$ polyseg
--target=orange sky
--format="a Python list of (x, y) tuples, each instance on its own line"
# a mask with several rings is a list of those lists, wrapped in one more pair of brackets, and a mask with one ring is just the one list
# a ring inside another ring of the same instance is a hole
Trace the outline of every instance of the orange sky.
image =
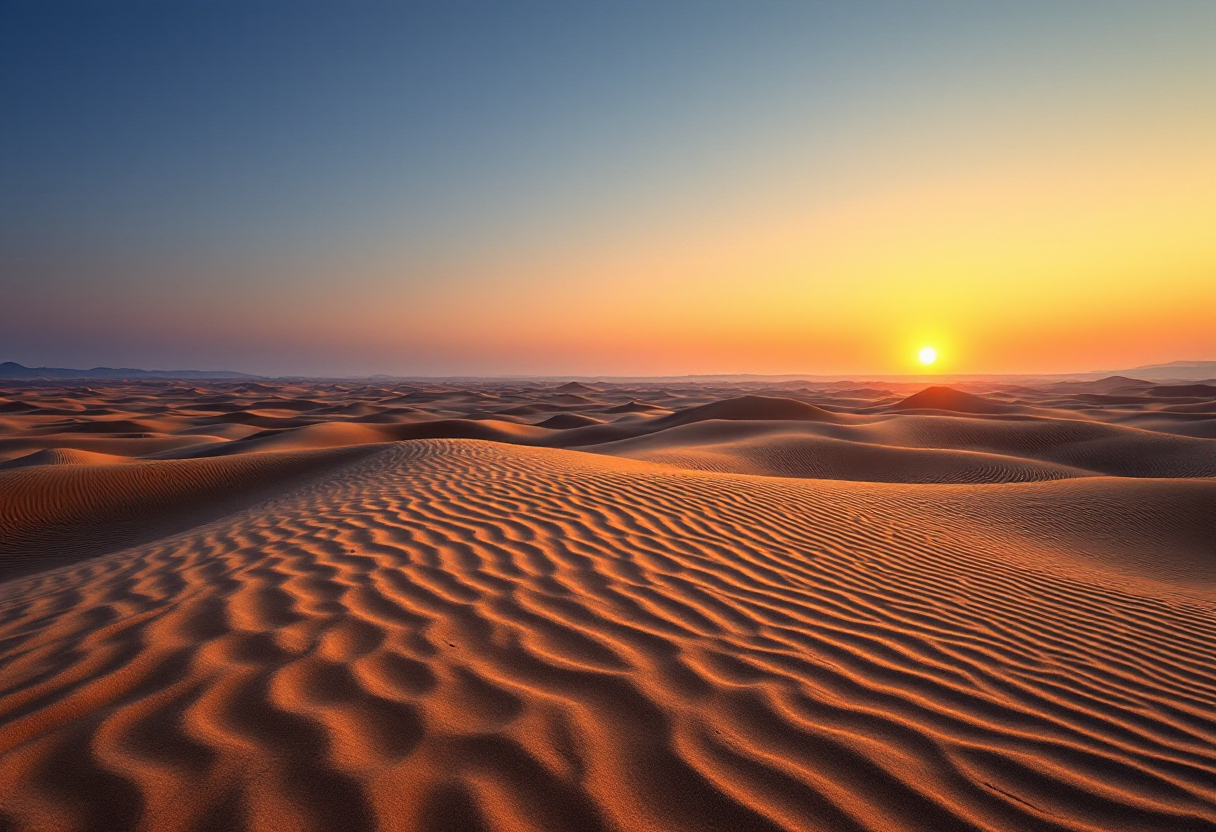
[(997, 169), (959, 170), (947, 164), (923, 178), (855, 180), (856, 191), (824, 205), (782, 205), (768, 214), (717, 210), (695, 222), (596, 245), (497, 251), (465, 267), (483, 279), (470, 288), (411, 297), (412, 287), (396, 288), (391, 262), (369, 282), (400, 303), (420, 303), (431, 311), (426, 323), (407, 332), (393, 332), (393, 305), (378, 309), (370, 296), (336, 332), (353, 333), (367, 322), (368, 353), (424, 341), (456, 350), (482, 348), (496, 372), (510, 372), (514, 360), (539, 372), (646, 374), (734, 372), (900, 373), (922, 371), (915, 354), (927, 343), (940, 351), (934, 372), (1070, 372), (1216, 355), (1216, 155), (1203, 140), (1110, 148), (1087, 159), (1005, 159)]

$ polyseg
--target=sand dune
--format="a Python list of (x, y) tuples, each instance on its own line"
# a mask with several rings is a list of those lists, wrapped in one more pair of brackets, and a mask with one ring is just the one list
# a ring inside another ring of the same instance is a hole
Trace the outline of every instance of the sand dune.
[(19, 468), (40, 465), (101, 465), (114, 464), (131, 461), (128, 457), (117, 455), (71, 449), (60, 449), (56, 448), (36, 451), (0, 464), (0, 470)]
[(624, 404), (605, 409), (605, 413), (615, 414), (628, 413), (644, 413), (663, 409), (658, 406), (650, 405), (632, 400)]
[[(1210, 481), (1126, 490), (1104, 479), (1006, 486), (899, 486), (697, 473), (583, 453), (460, 440), (428, 440), (392, 445), (312, 486), (186, 533), (0, 586), (2, 822), (20, 829), (542, 829), (1195, 830), (1216, 828), (1216, 675), (1216, 592), (1200, 558), (1213, 532)], [(1109, 518), (1139, 533), (1134, 551), (1161, 562), (1185, 554), (1206, 583), (1148, 573), (1102, 557)]]
[(1210, 400), (1216, 397), (1216, 385), (1208, 384), (1193, 384), (1189, 385), (1160, 385), (1149, 388), (1147, 394), (1156, 398), (1192, 398)]
[(149, 434), (155, 431), (154, 427), (148, 423), (126, 419), (95, 419), (91, 420), (75, 420), (65, 423), (56, 423), (45, 426), (43, 430), (47, 433), (55, 434), (64, 433), (75, 433), (88, 434), (92, 433), (113, 434)]
[(140, 436), (132, 437), (91, 435), (87, 434), (15, 435), (9, 433), (0, 437), (0, 459), (5, 461), (40, 450), (53, 449), (68, 449), (126, 457), (132, 459), (173, 451), (190, 452), (183, 449), (206, 447), (213, 439), (206, 436)]
[(1127, 378), (1078, 385), (939, 387), (784, 384), (267, 383), (14, 384), (0, 403), (0, 830), (328, 831), (823, 830), (830, 832), (1216, 830), (1216, 397)]
[(808, 421), (839, 422), (848, 421), (845, 417), (813, 405), (792, 399), (749, 395), (690, 408), (664, 417), (656, 421), (655, 426), (659, 428), (673, 427), (708, 420), (787, 421)]
[(788, 477), (879, 482), (934, 483), (982, 483), (1047, 480), (1090, 475), (1087, 470), (981, 451), (909, 447), (869, 441), (820, 435), (799, 425), (740, 422), (726, 425), (710, 422), (678, 427), (640, 437), (594, 446), (596, 452), (697, 470)]
[(560, 385), (555, 388), (556, 392), (561, 393), (590, 394), (594, 394), (599, 391), (595, 388), (580, 382), (575, 381)]
[(231, 512), (374, 452), (374, 447), (348, 450), (325, 450), (302, 454), (264, 454), (214, 459), (198, 459), (114, 464), (113, 456), (101, 463), (79, 456), (80, 452), (38, 452), (69, 454), (69, 464), (44, 464), (0, 472), (0, 579), (41, 570), (59, 563), (90, 557), (183, 530)]
[(1014, 412), (1015, 408), (987, 398), (941, 386), (933, 386), (910, 396), (892, 406), (897, 410), (916, 410), (921, 409), (981, 414), (993, 414)]
[(1093, 422), (1032, 419), (1008, 421), (911, 415), (849, 424), (776, 421), (699, 421), (654, 431), (655, 423), (632, 430), (634, 435), (590, 445), (587, 450), (703, 470), (779, 476), (888, 482), (997, 482), (1054, 479), (1078, 476), (1216, 477), (1216, 444), (1207, 439)]
[(600, 420), (584, 414), (568, 413), (562, 413), (553, 416), (539, 423), (536, 427), (551, 429), (564, 430), (602, 424)]
[[(1099, 382), (1058, 384), (1040, 389), (1007, 384), (980, 393), (934, 385), (901, 397), (898, 391), (844, 384), (814, 388), (803, 385), (654, 388), (571, 383), (555, 387), (498, 384), (477, 390), (447, 385), (260, 384), (222, 384), (186, 388), (131, 384), (88, 392), (45, 386), (12, 390), (6, 400), (26, 408), (0, 419), (0, 466), (19, 458), (36, 463), (39, 450), (66, 450), (140, 458), (192, 458), (282, 450), (304, 450), (426, 438), (472, 438), (513, 444), (596, 450), (702, 469), (741, 473), (854, 480), (918, 482), (1001, 482), (1090, 475), (1140, 477), (1216, 477), (1216, 397), (1162, 395), (1216, 390), (1216, 386), (1200, 384), (1165, 386), (1116, 377)], [(68, 421), (47, 413), (73, 413)]]

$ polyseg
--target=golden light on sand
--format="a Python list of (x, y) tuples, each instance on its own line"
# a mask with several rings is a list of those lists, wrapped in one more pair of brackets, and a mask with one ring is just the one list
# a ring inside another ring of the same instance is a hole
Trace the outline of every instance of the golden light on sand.
[(925, 365), (931, 365), (937, 360), (937, 353), (936, 349), (930, 346), (925, 346), (919, 351), (918, 356), (920, 362)]
[[(447, 812), (457, 828), (511, 829), (527, 809), (561, 829), (807, 829), (802, 820), (841, 792), (849, 830), (888, 832), (905, 793), (928, 815), (964, 828), (1075, 830), (1134, 808), (1143, 829), (1216, 829), (1216, 665), (1211, 659), (1216, 440), (1151, 428), (1187, 426), (1212, 391), (1125, 378), (1019, 387), (1016, 399), (993, 396), (1003, 382), (974, 380), (967, 391), (941, 385), (926, 368), (917, 384), (798, 380), (817, 403), (790, 398), (787, 380), (750, 377), (725, 393), (719, 382), (370, 380), (344, 385), (298, 379), (165, 385), (109, 380), (7, 381), (0, 398), (0, 830), (169, 828), (193, 832), (237, 802), (254, 820), (284, 814), (283, 828), (368, 830), (385, 811), (399, 832), (429, 832)], [(841, 770), (828, 753), (814, 769), (803, 750), (843, 746), (836, 724), (767, 699), (738, 699), (740, 687), (764, 680), (773, 690), (854, 691), (875, 730), (848, 753), (845, 787), (821, 785)], [(925, 328), (889, 354), (911, 364), (929, 343), (952, 362), (977, 350), (954, 330)], [(990, 769), (1022, 770), (1037, 765), (992, 815)], [(659, 657), (686, 656), (677, 685), (632, 658), (639, 645)], [(981, 767), (940, 765), (939, 744), (990, 748)], [(1053, 652), (1085, 658), (1083, 667), (1035, 665), (1025, 658)], [(890, 693), (892, 679), (915, 680), (916, 708)], [(1133, 770), (1117, 787), (1073, 773)], [(1038, 811), (1065, 791), (1070, 802), (1047, 824)], [(62, 807), (63, 775), (53, 763), (70, 760), (74, 792)], [(812, 647), (833, 661), (776, 661)], [(1163, 392), (1193, 405), (1182, 412), (1160, 410)], [(46, 414), (81, 412), (49, 433)], [(1129, 401), (1153, 419), (1126, 425)], [(1028, 736), (1026, 724), (1050, 725), (1051, 737)], [(731, 747), (702, 743), (719, 730)], [(354, 780), (344, 766), (378, 773)], [(145, 459), (170, 447), (179, 458)], [(483, 420), (488, 398), (501, 416)]]

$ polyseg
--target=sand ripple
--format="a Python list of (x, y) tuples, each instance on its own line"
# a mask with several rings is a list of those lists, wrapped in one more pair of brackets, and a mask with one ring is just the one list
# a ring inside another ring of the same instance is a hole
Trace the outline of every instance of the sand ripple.
[[(567, 451), (438, 438), (397, 444), (292, 493), (173, 537), (0, 585), (0, 828), (24, 830), (923, 830), (1216, 830), (1216, 591), (1211, 584), (1213, 482), (1190, 481), (1115, 488), (1102, 478), (994, 486), (918, 486), (775, 479), (690, 471)], [(1181, 575), (1151, 569), (1152, 561), (1180, 552), (1187, 566)], [(1124, 508), (1111, 536), (1098, 527)]]

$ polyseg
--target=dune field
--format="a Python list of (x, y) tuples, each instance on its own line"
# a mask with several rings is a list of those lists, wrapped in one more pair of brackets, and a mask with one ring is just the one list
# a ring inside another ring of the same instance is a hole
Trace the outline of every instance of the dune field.
[(1090, 382), (963, 385), (735, 382), (10, 382), (0, 389), (0, 830), (453, 830), (671, 830), (925, 830), (1216, 830), (1216, 382), (1163, 384), (1116, 377)]

